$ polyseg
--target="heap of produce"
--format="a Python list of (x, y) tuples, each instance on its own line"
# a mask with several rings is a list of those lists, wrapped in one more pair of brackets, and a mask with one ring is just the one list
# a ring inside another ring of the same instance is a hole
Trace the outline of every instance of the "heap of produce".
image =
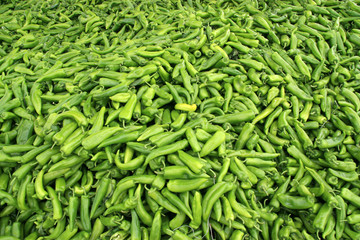
[(360, 239), (360, 183), (359, 179), (360, 143), (360, 0), (296, 0), (286, 1), (244, 0), (170, 0), (146, 1), (116, 0), (110, 1), (82, 0), (1, 1), (0, 13), (0, 240), (29, 239), (129, 239), (133, 240), (242, 239), (266, 240)]

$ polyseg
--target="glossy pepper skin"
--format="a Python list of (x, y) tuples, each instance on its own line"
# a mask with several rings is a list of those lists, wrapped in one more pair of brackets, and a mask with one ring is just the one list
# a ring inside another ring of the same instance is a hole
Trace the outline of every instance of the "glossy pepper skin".
[(295, 196), (295, 197), (290, 195), (284, 194), (279, 194), (278, 197), (278, 199), (281, 204), (282, 205), (290, 209), (299, 209), (297, 210), (303, 209), (307, 209), (313, 206), (314, 204), (314, 198), (310, 197), (305, 197)]
[(245, 237), (256, 239), (312, 239), (317, 235), (327, 239), (358, 238), (360, 226), (357, 209), (360, 205), (358, 172), (360, 136), (360, 103), (358, 66), (360, 41), (359, 20), (360, 7), (357, 1), (268, 2), (210, 1), (143, 2), (133, 1), (59, 1), (47, 2), (42, 0), (34, 2), (19, 1), (15, 4), (8, 1), (0, 6), (1, 31), (0, 36), (0, 236), (11, 239), (194, 239), (204, 237), (208, 239), (240, 239)]

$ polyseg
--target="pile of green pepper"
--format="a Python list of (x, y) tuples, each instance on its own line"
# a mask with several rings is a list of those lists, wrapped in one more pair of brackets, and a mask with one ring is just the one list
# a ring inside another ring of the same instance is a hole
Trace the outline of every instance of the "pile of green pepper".
[(360, 239), (360, 185), (358, 164), (360, 160), (360, 0), (287, 0), (283, 1), (247, 0), (165, 0), (153, 1), (41, 0), (13, 1), (2, 1), (0, 8), (0, 240), (11, 239), (152, 239), (237, 239), (328, 239)]

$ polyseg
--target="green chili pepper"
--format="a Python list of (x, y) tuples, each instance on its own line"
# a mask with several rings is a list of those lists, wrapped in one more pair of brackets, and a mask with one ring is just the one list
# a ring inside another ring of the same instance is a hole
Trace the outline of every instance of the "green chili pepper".
[(99, 186), (98, 187), (93, 203), (91, 209), (90, 214), (90, 218), (92, 218), (93, 217), (96, 210), (104, 198), (107, 192), (109, 184), (110, 184), (110, 179), (106, 178), (102, 178), (102, 179)]
[(59, 200), (57, 195), (54, 189), (49, 186), (46, 186), (46, 189), (48, 193), (50, 198), (51, 198), (53, 207), (53, 219), (58, 220), (62, 218), (63, 216), (63, 209), (62, 209), (60, 200)]
[(149, 196), (153, 199), (160, 205), (164, 207), (166, 209), (174, 213), (179, 213), (179, 210), (162, 195), (161, 193), (154, 189), (150, 189), (150, 191), (148, 191)]
[(167, 146), (160, 147), (153, 151), (146, 157), (145, 162), (145, 166), (153, 159), (160, 156), (170, 154), (177, 151), (184, 149), (188, 144), (187, 140), (182, 140), (177, 142), (176, 142)]
[(331, 213), (332, 215), (333, 208), (326, 203), (324, 204), (323, 204), (316, 216), (313, 223), (316, 230), (320, 230), (322, 232), (324, 231), (326, 224), (329, 220)]
[(203, 199), (202, 205), (203, 207), (203, 211), (202, 216), (204, 221), (206, 221), (210, 215), (211, 210), (214, 204), (220, 197), (220, 196), (234, 188), (234, 185), (230, 183), (222, 182), (218, 182), (220, 183), (217, 183), (207, 191)]
[(218, 131), (208, 140), (207, 141), (203, 147), (200, 152), (200, 156), (202, 157), (208, 155), (208, 154), (219, 146), (221, 145), (221, 143), (225, 141), (225, 133), (222, 131)]
[(282, 205), (290, 209), (307, 209), (313, 206), (314, 204), (314, 198), (309, 196), (307, 197), (293, 196), (283, 193), (278, 195), (278, 199), (281, 204)]

